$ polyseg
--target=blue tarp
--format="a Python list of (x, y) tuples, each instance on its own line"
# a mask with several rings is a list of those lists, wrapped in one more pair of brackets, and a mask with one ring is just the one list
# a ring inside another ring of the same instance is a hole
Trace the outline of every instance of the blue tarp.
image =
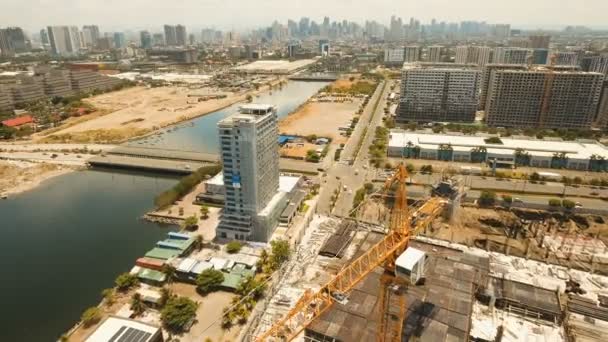
[(282, 145), (286, 143), (295, 139), (296, 138), (295, 136), (281, 135), (280, 135), (278, 139), (279, 144)]
[(169, 238), (171, 238), (183, 240), (188, 240), (192, 237), (190, 235), (186, 234), (179, 233), (175, 232), (169, 232), (168, 234)]

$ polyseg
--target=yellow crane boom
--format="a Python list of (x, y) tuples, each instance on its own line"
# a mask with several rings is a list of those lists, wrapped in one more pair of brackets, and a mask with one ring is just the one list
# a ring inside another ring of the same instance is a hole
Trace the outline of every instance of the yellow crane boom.
[[(405, 166), (401, 164), (394, 175), (385, 183), (384, 191), (388, 191), (396, 185), (395, 196), (395, 203), (391, 212), (390, 231), (383, 239), (345, 267), (329, 282), (315, 292), (307, 290), (288, 314), (273, 324), (270, 329), (257, 337), (256, 341), (265, 341), (270, 338), (276, 338), (289, 341), (293, 339), (326, 310), (340, 297), (348, 293), (367, 275), (377, 267), (382, 265), (387, 268), (394, 268), (394, 263), (397, 255), (403, 252), (409, 243), (410, 234), (414, 234), (431, 223), (433, 219), (439, 215), (445, 201), (439, 198), (431, 198), (412, 214), (408, 216), (407, 203), (406, 180), (408, 176)], [(415, 221), (414, 228), (410, 230), (411, 221)]]

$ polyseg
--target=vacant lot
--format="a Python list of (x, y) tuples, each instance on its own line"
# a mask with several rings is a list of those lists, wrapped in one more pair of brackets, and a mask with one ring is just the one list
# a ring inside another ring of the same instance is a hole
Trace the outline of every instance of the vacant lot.
[(197, 97), (189, 97), (188, 95), (209, 94), (211, 90), (200, 89), (192, 90), (182, 87), (162, 87), (156, 88), (135, 87), (97, 96), (85, 100), (98, 109), (96, 113), (67, 122), (64, 126), (47, 134), (47, 141), (58, 141), (67, 142), (72, 140), (86, 142), (101, 140), (105, 142), (114, 140), (119, 141), (144, 134), (152, 130), (202, 115), (206, 114), (245, 99), (244, 95), (237, 95), (228, 93), (226, 98), (199, 102)]
[(349, 126), (351, 120), (354, 116), (360, 105), (360, 100), (355, 100), (351, 103), (322, 102), (310, 102), (306, 104), (297, 111), (280, 121), (279, 125), (279, 129), (282, 134), (305, 136), (315, 134), (321, 137), (330, 137), (334, 139), (334, 143), (341, 143), (346, 141), (345, 137), (341, 136), (339, 128), (345, 126)]

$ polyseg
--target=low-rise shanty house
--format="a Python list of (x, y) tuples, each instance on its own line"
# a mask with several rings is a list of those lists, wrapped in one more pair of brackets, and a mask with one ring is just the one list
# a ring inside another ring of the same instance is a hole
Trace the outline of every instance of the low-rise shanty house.
[(156, 246), (145, 254), (144, 258), (141, 258), (136, 261), (136, 266), (131, 270), (131, 274), (135, 274), (142, 282), (157, 286), (163, 284), (166, 279), (166, 275), (162, 271), (163, 265), (172, 259), (189, 254), (194, 247), (195, 240), (191, 235), (173, 232), (168, 232), (167, 239), (157, 242)]
[(255, 275), (256, 267), (250, 263), (244, 263), (217, 257), (213, 257), (205, 261), (196, 260), (191, 258), (186, 258), (181, 261), (176, 268), (176, 274), (179, 279), (186, 282), (195, 283), (198, 276), (206, 270), (211, 269), (217, 270), (222, 272), (224, 276), (224, 280), (220, 286), (222, 290), (233, 292), (245, 278)]
[(31, 115), (27, 114), (29, 115), (24, 115), (2, 121), (2, 126), (14, 128), (31, 127), (34, 125), (34, 119)]
[(162, 286), (166, 280), (166, 274), (162, 272), (138, 266), (134, 266), (131, 270), (129, 274), (136, 275), (141, 282), (147, 284), (155, 286)]

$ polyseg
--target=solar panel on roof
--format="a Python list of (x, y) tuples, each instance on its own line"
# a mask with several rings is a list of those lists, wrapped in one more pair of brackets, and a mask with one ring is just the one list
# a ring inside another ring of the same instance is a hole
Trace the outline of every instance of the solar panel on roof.
[[(130, 327), (127, 330), (116, 342), (145, 342), (149, 339), (152, 334), (141, 330)], [(123, 329), (124, 327), (120, 328)]]
[(122, 326), (110, 339), (108, 342), (112, 342), (116, 341), (116, 340), (122, 333), (126, 328), (126, 326)]

